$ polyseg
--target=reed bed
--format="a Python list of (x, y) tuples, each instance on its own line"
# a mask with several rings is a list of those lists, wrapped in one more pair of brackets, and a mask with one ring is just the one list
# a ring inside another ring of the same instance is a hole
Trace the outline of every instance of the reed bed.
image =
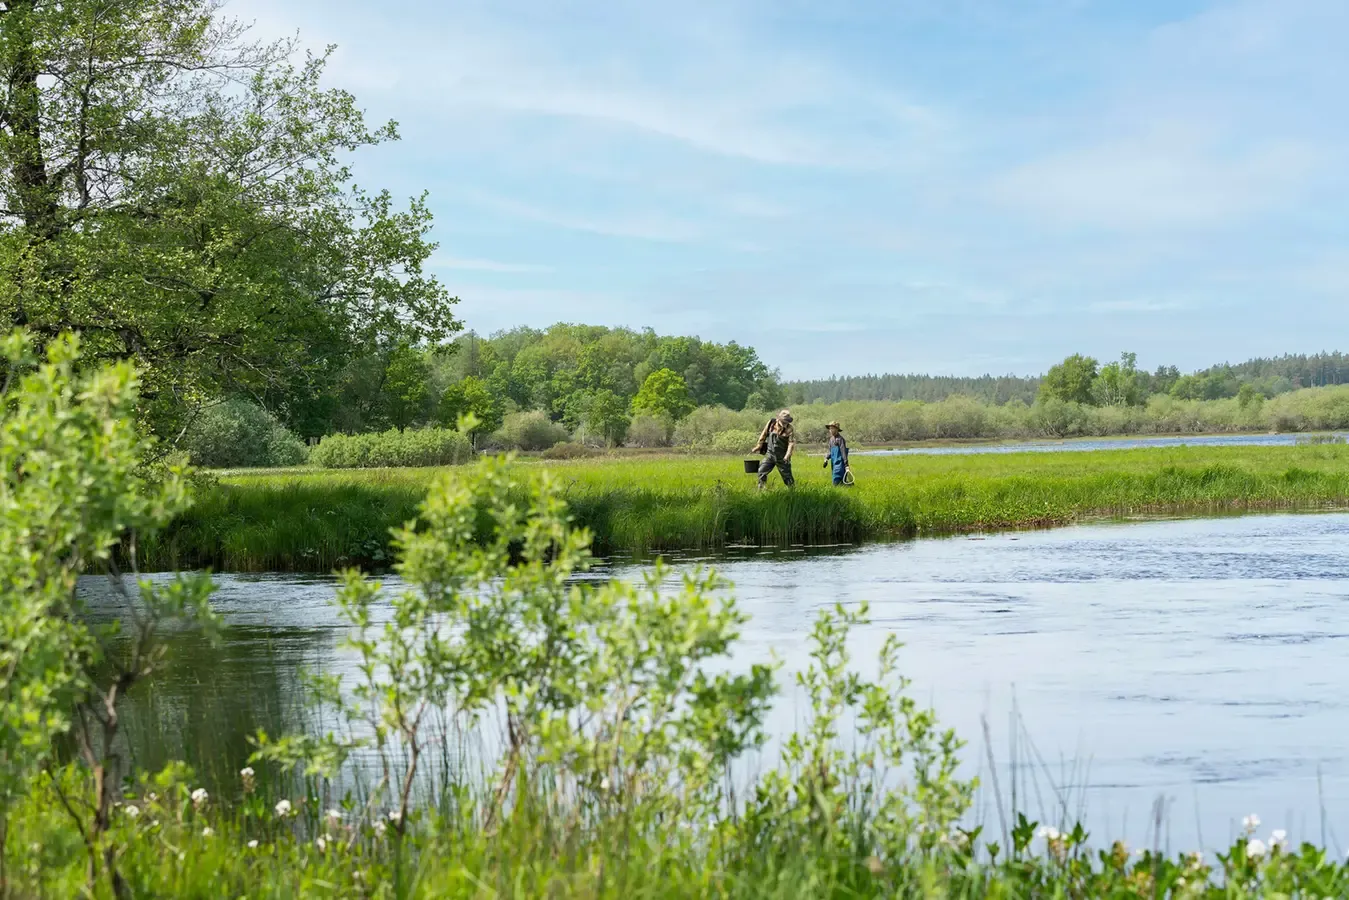
[[(849, 490), (831, 487), (816, 455), (796, 459), (797, 489), (788, 492), (773, 473), (768, 491), (757, 492), (753, 475), (742, 474), (738, 456), (618, 456), (568, 461), (521, 461), (521, 465), (547, 469), (566, 485), (567, 499), (577, 520), (592, 531), (598, 553), (645, 554), (686, 549), (714, 549), (735, 543), (770, 545), (829, 543), (1059, 525), (1090, 517), (1317, 509), (1349, 504), (1349, 446), (1328, 444), (1290, 447), (1179, 447), (1055, 454), (1041, 453), (853, 458), (858, 484)], [(207, 566), (219, 571), (327, 571), (350, 564), (377, 568), (389, 562), (388, 529), (415, 518), (417, 504), (438, 469), (379, 469), (337, 472), (298, 470), (226, 473), (199, 492), (197, 505), (164, 534), (142, 546), (142, 564), (147, 570)]]

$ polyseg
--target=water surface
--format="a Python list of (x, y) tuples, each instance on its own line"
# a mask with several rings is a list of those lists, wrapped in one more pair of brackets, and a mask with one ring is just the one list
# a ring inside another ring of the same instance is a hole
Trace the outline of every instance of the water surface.
[(1310, 435), (1288, 434), (1246, 434), (1238, 435), (1158, 436), (1030, 441), (1006, 443), (933, 446), (920, 445), (901, 449), (854, 450), (855, 455), (893, 456), (898, 455), (953, 455), (1034, 452), (1080, 452), (1188, 446), (1207, 447), (1240, 446), (1294, 446), (1301, 440), (1306, 440)]
[[(875, 623), (858, 633), (853, 648), (868, 668), (886, 635), (896, 632), (906, 644), (902, 659), (916, 694), (968, 739), (967, 764), (989, 784), (989, 748), (1005, 796), (1016, 762), (1019, 803), (1046, 820), (1080, 816), (1097, 835), (1151, 843), (1150, 808), (1160, 796), (1167, 806), (1162, 841), (1179, 850), (1224, 843), (1246, 813), (1258, 812), (1268, 827), (1285, 827), (1295, 839), (1322, 840), (1322, 828), (1333, 850), (1349, 838), (1349, 734), (1345, 685), (1349, 678), (1349, 514), (1285, 515), (1080, 526), (1040, 532), (918, 541), (828, 551), (742, 552), (715, 560), (752, 620), (732, 666), (742, 667), (775, 654), (786, 663), (785, 678), (805, 657), (810, 619), (826, 603), (870, 601)], [(295, 696), (295, 670), (302, 665), (351, 671), (351, 659), (333, 650), (340, 635), (329, 578), (221, 576), (215, 605), (233, 627), (223, 649), (207, 652), (186, 635), (156, 708), (168, 741), (190, 744), (193, 738), (167, 736), (179, 721), (209, 735), (213, 717), (242, 734), (218, 742), (228, 754), (246, 754), (242, 732), (285, 727)], [(798, 697), (788, 689), (769, 728), (783, 734), (799, 720)], [(985, 792), (975, 813), (991, 831), (1000, 829), (991, 794)], [(636, 566), (613, 565), (607, 574), (636, 575)], [(994, 740), (986, 746), (981, 731), (986, 719)]]

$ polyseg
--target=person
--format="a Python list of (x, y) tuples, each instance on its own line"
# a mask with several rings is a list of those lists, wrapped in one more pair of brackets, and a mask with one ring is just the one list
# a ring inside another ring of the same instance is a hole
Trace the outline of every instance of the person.
[(767, 423), (753, 452), (765, 453), (758, 470), (758, 486), (761, 491), (766, 487), (768, 475), (776, 466), (785, 485), (789, 488), (795, 487), (791, 466), (791, 458), (795, 445), (795, 433), (792, 425), (793, 419), (788, 409), (784, 409)]
[(832, 481), (834, 486), (845, 486), (845, 476), (849, 467), (849, 455), (847, 443), (841, 432), (841, 424), (837, 421), (832, 421), (826, 426), (829, 434), (828, 453), (824, 462), (825, 467), (832, 467)]

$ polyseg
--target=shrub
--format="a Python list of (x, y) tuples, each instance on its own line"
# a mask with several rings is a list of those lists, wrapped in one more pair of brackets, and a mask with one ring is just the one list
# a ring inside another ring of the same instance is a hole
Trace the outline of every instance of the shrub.
[(749, 453), (758, 439), (759, 433), (753, 431), (734, 429), (716, 435), (712, 442), (711, 449), (720, 453), (737, 453), (742, 454)]
[(569, 435), (565, 427), (552, 421), (542, 411), (527, 411), (506, 416), (502, 427), (490, 439), (491, 444), (497, 448), (527, 451), (542, 451), (569, 439)]
[(437, 466), (459, 464), (467, 461), (473, 456), (469, 437), (456, 431), (440, 428), (402, 430), (392, 429), (385, 432), (354, 435), (331, 435), (326, 437), (311, 451), (310, 460), (314, 465), (325, 468), (407, 467)]
[(242, 399), (232, 399), (206, 408), (194, 419), (184, 437), (183, 443), (194, 465), (211, 468), (275, 467), (299, 465), (305, 461), (308, 449), (301, 440), (285, 428), (271, 413), (252, 402)]
[(753, 410), (738, 412), (723, 406), (704, 406), (695, 410), (677, 423), (672, 436), (673, 445), (685, 447), (710, 447), (716, 434), (733, 429), (754, 430), (756, 435), (771, 414)]
[(661, 417), (646, 415), (639, 415), (633, 418), (627, 430), (626, 444), (634, 447), (645, 448), (666, 447), (670, 445), (673, 431), (672, 425), (669, 420)]
[(542, 452), (542, 458), (550, 460), (566, 460), (592, 457), (598, 455), (597, 450), (583, 443), (575, 442), (563, 442), (555, 445)]

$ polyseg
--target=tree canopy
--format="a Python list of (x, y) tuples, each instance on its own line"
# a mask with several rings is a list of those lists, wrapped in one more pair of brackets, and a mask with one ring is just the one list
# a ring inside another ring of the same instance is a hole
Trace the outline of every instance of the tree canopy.
[(425, 240), (431, 219), (423, 197), (398, 210), (389, 194), (356, 189), (344, 154), (397, 139), (395, 123), (369, 128), (352, 95), (320, 86), (325, 56), (293, 63), (294, 43), (253, 43), (242, 25), (222, 17), (216, 0), (6, 0), (0, 9), (0, 313), (45, 341), (68, 329), (80, 332), (90, 359), (132, 359), (143, 373), (142, 410), (161, 431), (172, 427), (201, 400), (232, 393), (249, 395), (282, 407), (303, 404), (358, 353), (403, 342), (441, 341), (458, 330), (448, 293), (421, 268), (435, 246)]

